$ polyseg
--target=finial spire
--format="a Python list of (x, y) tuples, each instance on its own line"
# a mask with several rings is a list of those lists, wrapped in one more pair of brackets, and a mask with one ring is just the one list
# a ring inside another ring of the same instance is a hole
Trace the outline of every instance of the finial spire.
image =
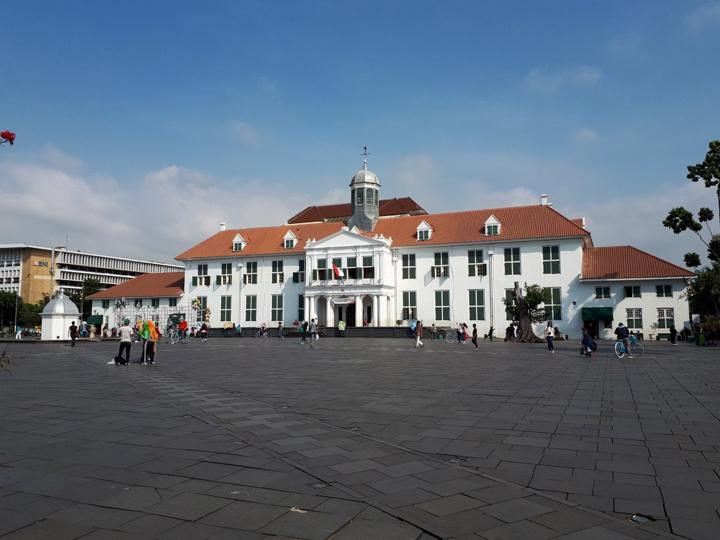
[(370, 155), (368, 151), (367, 150), (367, 146), (364, 146), (363, 149), (363, 153), (360, 155), (363, 156), (363, 169), (366, 170), (367, 170), (367, 159), (368, 155)]

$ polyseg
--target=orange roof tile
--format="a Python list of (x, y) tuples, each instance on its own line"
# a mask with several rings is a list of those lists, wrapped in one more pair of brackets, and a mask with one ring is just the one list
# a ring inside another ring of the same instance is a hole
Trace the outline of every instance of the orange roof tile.
[(571, 218), (570, 221), (580, 227), (585, 227), (585, 218)]
[[(350, 203), (342, 203), (340, 204), (317, 206), (309, 206), (288, 220), (288, 224), (315, 222), (330, 220), (336, 221), (349, 218), (353, 212)], [(385, 199), (379, 201), (379, 208), (380, 216), (384, 216), (410, 214), (414, 215), (427, 213), (423, 208), (410, 197), (404, 197), (402, 198)]]
[(143, 274), (123, 283), (86, 297), (91, 300), (125, 298), (144, 298), (167, 297), (180, 297), (184, 290), (184, 272), (168, 272), (166, 273), (153, 273)]
[[(373, 232), (363, 233), (369, 236), (380, 234), (393, 239), (393, 247), (416, 245), (432, 245), (491, 242), (540, 238), (589, 237), (589, 233), (549, 206), (533, 205), (525, 206), (410, 216), (380, 217)], [(319, 240), (339, 230), (344, 224), (340, 222), (317, 222), (221, 231), (177, 256), (177, 260), (185, 260), (285, 253), (303, 253), (306, 240), (313, 238)], [(485, 236), (484, 223), (492, 215), (501, 223), (500, 234), (496, 236)], [(418, 242), (416, 238), (416, 227), (425, 220), (433, 230), (430, 240)], [(238, 232), (248, 242), (242, 252), (232, 252), (232, 240)], [(283, 248), (283, 237), (290, 229), (298, 240), (295, 247), (290, 249)]]
[(671, 263), (631, 246), (612, 246), (610, 247), (597, 247), (585, 249), (583, 253), (583, 260), (582, 279), (592, 280), (597, 279), (628, 279), (669, 278), (694, 277), (694, 273), (686, 269)]

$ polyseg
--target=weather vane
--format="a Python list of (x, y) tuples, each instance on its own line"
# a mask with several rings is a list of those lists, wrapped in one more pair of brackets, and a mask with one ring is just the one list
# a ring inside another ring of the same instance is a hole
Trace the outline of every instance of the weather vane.
[(366, 170), (367, 166), (367, 157), (371, 154), (366, 150), (368, 150), (366, 145), (363, 148), (363, 153), (360, 155), (363, 156), (363, 165)]

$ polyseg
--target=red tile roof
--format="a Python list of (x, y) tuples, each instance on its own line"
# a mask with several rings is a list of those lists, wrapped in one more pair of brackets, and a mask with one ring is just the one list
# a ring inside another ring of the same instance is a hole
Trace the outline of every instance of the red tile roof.
[[(352, 209), (350, 203), (343, 203), (334, 205), (312, 206), (306, 208), (288, 220), (288, 224), (328, 221), (338, 221), (345, 220), (352, 215)], [(397, 198), (380, 200), (379, 205), (380, 216), (403, 215), (415, 215), (428, 213), (423, 208), (410, 197)]]
[(571, 221), (575, 224), (580, 227), (585, 227), (585, 218), (571, 218), (570, 221)]
[[(392, 247), (416, 245), (432, 245), (495, 242), (540, 238), (589, 237), (589, 233), (549, 206), (534, 205), (412, 216), (380, 217), (373, 232), (363, 233), (367, 236), (382, 234), (393, 239)], [(285, 253), (304, 253), (306, 240), (313, 238), (319, 240), (339, 230), (344, 225), (340, 222), (319, 222), (221, 231), (177, 256), (177, 260), (185, 260)], [(496, 236), (485, 236), (484, 223), (491, 215), (501, 223), (500, 234)], [(416, 238), (416, 228), (424, 220), (433, 230), (430, 240), (418, 242)], [(232, 241), (238, 232), (248, 242), (242, 252), (232, 252)], [(290, 229), (298, 240), (295, 247), (290, 249), (283, 249), (283, 237)]]
[(184, 289), (184, 272), (168, 272), (166, 273), (153, 273), (143, 274), (123, 283), (99, 292), (87, 297), (92, 300), (126, 298), (146, 298), (169, 297), (180, 297)]
[(583, 255), (582, 279), (609, 279), (676, 278), (693, 277), (695, 274), (688, 270), (647, 253), (631, 246), (614, 246), (610, 247), (596, 247), (585, 249)]

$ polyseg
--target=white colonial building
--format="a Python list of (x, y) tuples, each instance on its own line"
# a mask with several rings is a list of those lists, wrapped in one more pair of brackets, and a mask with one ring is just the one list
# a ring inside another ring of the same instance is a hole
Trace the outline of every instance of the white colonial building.
[[(343, 319), (349, 327), (405, 327), (410, 319), (421, 319), (426, 326), (449, 327), (461, 322), (476, 323), (482, 335), (492, 327), (501, 335), (510, 320), (504, 308), (516, 281), (521, 285), (537, 284), (550, 290), (551, 300), (545, 307), (549, 319), (564, 335), (579, 336), (583, 325), (600, 337), (610, 337), (616, 324), (622, 322), (647, 336), (666, 333), (671, 325), (681, 326), (689, 320), (688, 303), (683, 293), (693, 273), (629, 246), (595, 247), (582, 218), (568, 219), (553, 208), (545, 195), (537, 205), (434, 214), (428, 214), (410, 198), (379, 200), (380, 182), (365, 164), (350, 183), (350, 204), (309, 207), (280, 226), (222, 230), (176, 257), (185, 264), (184, 301), (209, 309), (211, 327), (221, 327), (232, 321), (246, 328), (314, 319), (331, 328)], [(193, 317), (203, 317), (201, 309)]]

